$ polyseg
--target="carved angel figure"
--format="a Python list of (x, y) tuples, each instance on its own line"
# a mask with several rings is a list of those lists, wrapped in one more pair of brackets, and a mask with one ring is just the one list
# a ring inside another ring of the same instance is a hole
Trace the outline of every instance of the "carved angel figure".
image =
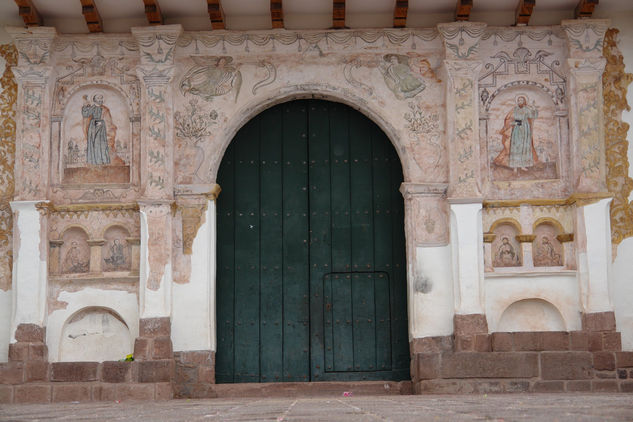
[(228, 56), (206, 58), (198, 57), (191, 57), (196, 64), (183, 77), (180, 83), (180, 90), (183, 95), (190, 94), (198, 96), (207, 101), (212, 101), (214, 97), (225, 95), (235, 89), (235, 101), (237, 101), (242, 82), (242, 77), (241, 73), (236, 66), (232, 64), (233, 58)]

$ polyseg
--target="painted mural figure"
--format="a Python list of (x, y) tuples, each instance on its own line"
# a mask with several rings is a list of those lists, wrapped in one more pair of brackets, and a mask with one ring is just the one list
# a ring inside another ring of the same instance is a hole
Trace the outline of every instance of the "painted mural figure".
[(79, 247), (77, 241), (73, 241), (69, 250), (68, 250), (64, 259), (64, 263), (63, 267), (66, 273), (83, 273), (88, 271), (89, 263), (85, 259), (81, 249)]
[(196, 64), (185, 74), (180, 83), (180, 89), (183, 95), (189, 93), (200, 97), (207, 101), (211, 101), (214, 97), (225, 95), (235, 88), (235, 101), (236, 101), (241, 87), (242, 79), (241, 73), (236, 66), (232, 64), (233, 58), (228, 56), (220, 56), (222, 57), (210, 58), (191, 57)]
[(543, 236), (541, 245), (539, 245), (535, 258), (535, 264), (539, 266), (558, 266), (562, 265), (561, 255), (555, 251), (554, 247), (547, 236)]
[(111, 156), (114, 152), (114, 141), (116, 130), (116, 126), (114, 126), (109, 109), (103, 103), (103, 95), (96, 93), (93, 97), (93, 103), (90, 103), (87, 96), (84, 96), (84, 104), (82, 108), (82, 114), (84, 122), (83, 126), (87, 144), (87, 155), (86, 159), (88, 164), (97, 165), (107, 165), (111, 163)]
[(112, 244), (110, 247), (110, 257), (105, 259), (106, 263), (115, 267), (120, 267), (125, 265), (124, 245), (120, 243), (119, 239), (114, 239)]
[(514, 266), (518, 264), (518, 257), (512, 245), (509, 241), (509, 237), (503, 237), (502, 242), (497, 251), (493, 265), (499, 267), (510, 266)]
[(423, 80), (419, 79), (413, 74), (409, 65), (409, 57), (404, 55), (388, 54), (383, 57), (384, 63), (381, 63), (380, 69), (386, 84), (398, 99), (412, 98), (424, 90), (426, 86)]
[(502, 141), (503, 149), (494, 160), (495, 164), (501, 165), (512, 168), (515, 172), (519, 169), (526, 170), (538, 163), (538, 157), (534, 146), (533, 137), (533, 122), (538, 116), (538, 111), (534, 103), (528, 106), (526, 96), (522, 95), (517, 98), (515, 107), (505, 116), (504, 125), (499, 133), (502, 137)]

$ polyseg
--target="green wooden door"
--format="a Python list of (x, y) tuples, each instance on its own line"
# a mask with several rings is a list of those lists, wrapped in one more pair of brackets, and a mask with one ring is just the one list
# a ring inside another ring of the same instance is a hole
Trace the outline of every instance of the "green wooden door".
[(398, 190), (403, 174), (396, 152), (382, 131), (362, 114), (344, 105), (316, 100), (301, 100), (283, 104), (265, 111), (244, 126), (226, 151), (217, 177), (223, 191), (217, 202), (218, 252), (217, 281), (217, 331), (216, 382), (276, 382), (334, 380), (409, 379), (403, 200)]

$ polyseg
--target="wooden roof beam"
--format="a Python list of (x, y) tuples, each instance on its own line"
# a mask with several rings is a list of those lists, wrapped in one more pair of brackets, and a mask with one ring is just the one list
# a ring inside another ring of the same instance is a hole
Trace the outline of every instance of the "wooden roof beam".
[(23, 19), (26, 26), (40, 26), (44, 23), (41, 16), (33, 4), (31, 0), (15, 0), (15, 2), (19, 8), (19, 14)]
[(341, 29), (345, 28), (345, 0), (333, 0), (333, 29)]
[(591, 18), (594, 10), (595, 6), (599, 4), (599, 0), (580, 0), (575, 10), (575, 15), (576, 19), (583, 18)]
[(470, 13), (473, 6), (473, 0), (457, 0), (456, 8), (455, 13), (455, 21), (468, 21), (470, 17)]
[(145, 8), (145, 12), (149, 25), (162, 25), (164, 21), (163, 18), (158, 0), (143, 0)]
[(528, 25), (536, 0), (519, 0), (516, 11), (515, 20), (515, 26), (523, 26)]
[(272, 27), (273, 29), (284, 28), (283, 9), (282, 0), (270, 0), (270, 7)]
[(225, 29), (224, 14), (219, 0), (207, 0), (208, 8), (208, 12), (210, 17), (212, 29), (216, 30), (219, 29)]
[(94, 0), (80, 0), (82, 8), (82, 13), (86, 21), (88, 28), (91, 33), (103, 32), (102, 20), (99, 13)]
[(406, 27), (406, 23), (408, 11), (408, 0), (396, 0), (394, 11), (394, 19), (393, 24), (394, 28), (402, 28)]

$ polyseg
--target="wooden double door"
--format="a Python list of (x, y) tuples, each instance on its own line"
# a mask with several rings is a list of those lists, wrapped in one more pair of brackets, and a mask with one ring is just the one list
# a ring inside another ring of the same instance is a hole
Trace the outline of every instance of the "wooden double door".
[(409, 378), (409, 365), (403, 200), (398, 190), (402, 179), (401, 165), (394, 148), (381, 130), (362, 114), (345, 105), (317, 100), (300, 100), (281, 104), (265, 111), (249, 122), (240, 130), (226, 152), (218, 174), (222, 192), (217, 201), (217, 328), (216, 379), (218, 383), (243, 382), (281, 382), (335, 380), (400, 380)]

